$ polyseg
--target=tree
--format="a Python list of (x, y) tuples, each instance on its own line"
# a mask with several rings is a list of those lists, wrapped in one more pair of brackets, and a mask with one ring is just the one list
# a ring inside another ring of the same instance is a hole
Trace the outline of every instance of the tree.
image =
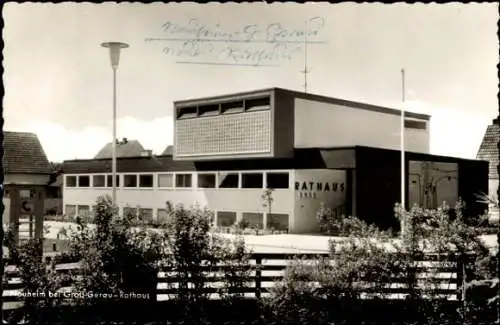
[[(263, 203), (264, 204), (262, 204), (264, 208), (268, 207), (268, 217), (270, 217), (272, 212), (272, 205), (274, 200), (273, 195), (274, 189), (270, 188), (267, 189), (266, 188), (261, 196)], [(266, 225), (262, 226), (265, 228)]]

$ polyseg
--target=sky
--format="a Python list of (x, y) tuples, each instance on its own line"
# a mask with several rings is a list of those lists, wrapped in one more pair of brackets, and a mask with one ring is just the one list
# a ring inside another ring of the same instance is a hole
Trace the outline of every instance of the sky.
[[(474, 159), (487, 126), (498, 114), (498, 43), (497, 34), (498, 8), (497, 4), (328, 4), (207, 4), (73, 3), (53, 4), (8, 2), (4, 6), (4, 107), (5, 130), (34, 132), (38, 135), (50, 161), (92, 158), (112, 137), (112, 72), (108, 50), (99, 46), (104, 41), (122, 41), (131, 46), (121, 52), (117, 78), (118, 136), (139, 140), (143, 146), (158, 154), (173, 142), (173, 101), (272, 87), (304, 91), (304, 66), (307, 61), (307, 92), (423, 113), (432, 114), (430, 153)], [(402, 102), (402, 67), (405, 71), (405, 103)], [(309, 30), (305, 47), (304, 30)]]

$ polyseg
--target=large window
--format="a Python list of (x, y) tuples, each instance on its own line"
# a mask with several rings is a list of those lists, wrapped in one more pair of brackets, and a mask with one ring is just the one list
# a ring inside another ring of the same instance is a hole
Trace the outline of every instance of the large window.
[(153, 175), (151, 174), (146, 174), (142, 175), (139, 175), (139, 187), (144, 187), (148, 188), (153, 187)]
[(242, 176), (242, 188), (262, 188), (263, 186), (263, 174), (261, 173), (243, 173)]
[[(112, 175), (107, 175), (107, 187), (111, 187), (113, 186), (112, 181), (113, 180)], [(120, 179), (119, 175), (116, 175), (116, 186), (119, 187), (120, 187)]]
[(268, 228), (272, 228), (276, 230), (280, 230), (283, 231), (288, 230), (289, 224), (289, 215), (287, 214), (282, 214), (270, 213), (272, 214), (267, 214), (267, 226)]
[(139, 220), (144, 223), (151, 223), (153, 220), (153, 209), (147, 208), (140, 208), (139, 211)]
[(222, 211), (218, 211), (217, 214), (217, 226), (226, 227), (232, 226), (236, 221), (237, 217), (237, 216), (236, 212)]
[(88, 217), (90, 214), (90, 206), (88, 205), (78, 205), (78, 216), (83, 217)]
[(181, 187), (187, 188), (192, 187), (192, 175), (190, 174), (176, 174), (176, 187), (178, 187), (183, 188)]
[(274, 189), (285, 189), (289, 188), (289, 173), (285, 173), (271, 172), (267, 174), (267, 188)]
[(198, 187), (201, 188), (215, 188), (216, 186), (216, 175), (214, 174), (208, 174), (202, 173), (204, 174), (198, 174)]
[(66, 176), (66, 187), (76, 187), (77, 183), (77, 179), (76, 176)]
[(238, 173), (221, 173), (223, 172), (219, 173), (219, 188), (238, 188), (239, 186), (239, 177)]
[(78, 187), (89, 187), (90, 185), (90, 177), (87, 175), (81, 175), (79, 176), (78, 177)]
[(167, 221), (168, 217), (167, 210), (165, 209), (158, 209), (157, 212), (157, 219), (158, 223), (165, 223)]
[(173, 186), (173, 174), (159, 174), (158, 177), (158, 187), (163, 188), (172, 188)]
[(242, 215), (242, 219), (249, 224), (249, 227), (256, 227), (260, 229), (264, 228), (263, 227), (263, 213), (254, 213), (244, 212)]
[(123, 216), (127, 218), (130, 218), (135, 219), (137, 216), (137, 208), (125, 207), (123, 209)]
[(93, 175), (93, 187), (105, 187), (105, 182), (106, 180), (104, 175)]
[(76, 205), (66, 205), (65, 208), (65, 215), (69, 217), (74, 217), (76, 214)]
[(128, 175), (124, 175), (124, 187), (137, 187), (137, 175), (130, 174)]

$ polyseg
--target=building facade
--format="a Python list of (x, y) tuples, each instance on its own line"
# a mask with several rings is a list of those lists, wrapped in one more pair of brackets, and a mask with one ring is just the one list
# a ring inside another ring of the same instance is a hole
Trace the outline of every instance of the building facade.
[[(393, 204), (400, 201), (401, 185), (400, 154), (400, 112), (393, 109), (274, 88), (251, 92), (175, 102), (174, 143), (172, 154), (157, 156), (118, 158), (117, 164), (119, 189), (117, 197), (120, 213), (136, 213), (147, 219), (161, 219), (165, 217), (166, 202), (189, 205), (197, 203), (214, 211), (217, 224), (224, 226), (242, 220), (263, 228), (270, 227), (304, 233), (318, 231), (316, 213), (323, 204), (339, 215), (355, 215), (376, 223), (386, 228), (399, 226), (393, 215)], [(460, 197), (471, 197), (473, 192), (484, 187), (481, 176), (484, 170), (487, 187), (487, 163), (428, 155), (430, 116), (407, 112), (405, 122), (407, 203), (433, 207), (443, 200), (453, 204)], [(111, 193), (111, 159), (65, 161), (64, 211), (66, 215), (81, 215), (90, 213), (98, 195)], [(266, 193), (272, 197), (271, 205), (266, 199)], [(478, 181), (472, 181), (472, 171)]]

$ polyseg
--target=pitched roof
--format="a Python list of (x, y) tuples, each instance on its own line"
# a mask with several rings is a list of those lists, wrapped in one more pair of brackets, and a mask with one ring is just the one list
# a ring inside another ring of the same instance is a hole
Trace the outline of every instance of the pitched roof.
[(173, 155), (173, 149), (174, 149), (173, 145), (168, 145), (164, 151), (163, 151), (161, 155)]
[(489, 179), (498, 179), (499, 177), (497, 169), (499, 162), (499, 157), (498, 142), (500, 139), (500, 125), (494, 121), (494, 124), (488, 126), (488, 127), (477, 154), (477, 159), (485, 160), (489, 161)]
[(36, 134), (24, 132), (15, 132), (3, 131), (3, 139), (4, 137), (3, 146), (4, 151), (3, 162), (4, 173), (21, 174), (25, 173), (32, 174), (51, 174), (51, 169), (50, 164), (39, 140)]
[[(125, 140), (118, 143), (116, 147), (117, 153), (117, 157), (134, 157), (141, 156), (141, 154), (144, 150), (144, 148), (139, 141), (135, 140)], [(112, 157), (112, 141), (103, 147), (93, 159), (103, 159)]]

